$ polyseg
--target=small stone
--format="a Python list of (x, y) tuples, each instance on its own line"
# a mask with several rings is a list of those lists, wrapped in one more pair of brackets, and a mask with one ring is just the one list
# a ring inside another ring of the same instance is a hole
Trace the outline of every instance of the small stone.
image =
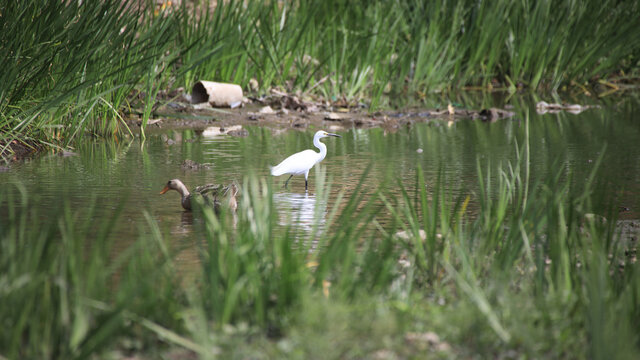
[(58, 153), (58, 154), (63, 157), (68, 157), (77, 156), (77, 153), (70, 151), (64, 150)]
[(275, 114), (275, 112), (270, 106), (266, 106), (262, 108), (261, 108), (258, 113), (261, 114), (267, 115), (271, 114)]
[(398, 359), (398, 357), (392, 350), (386, 349), (380, 349), (371, 354), (370, 357), (371, 359), (380, 360), (393, 360)]
[(247, 137), (249, 134), (247, 130), (243, 129), (237, 129), (235, 130), (231, 130), (227, 132), (227, 135), (237, 137)]
[(254, 92), (259, 90), (259, 84), (257, 80), (255, 78), (251, 78), (249, 81), (249, 86), (251, 91), (255, 91)]
[(306, 64), (319, 65), (320, 63), (320, 61), (307, 54), (304, 54), (303, 57), (303, 63)]
[[(402, 240), (408, 240), (412, 238), (413, 234), (409, 232), (405, 231), (400, 231), (395, 234), (395, 236)], [(419, 230), (419, 235), (422, 241), (426, 239), (426, 232), (422, 229)]]
[(342, 120), (342, 116), (336, 113), (332, 112), (327, 114), (326, 114), (324, 118), (326, 120), (334, 121), (338, 121)]

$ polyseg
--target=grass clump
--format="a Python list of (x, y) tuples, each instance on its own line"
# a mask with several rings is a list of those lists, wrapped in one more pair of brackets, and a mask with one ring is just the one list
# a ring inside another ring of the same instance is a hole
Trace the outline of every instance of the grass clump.
[[(1, 55), (3, 63), (9, 64), (0, 75), (0, 126), (3, 142), (16, 138), (23, 140), (34, 139), (54, 145), (67, 146), (80, 134), (88, 133), (108, 137), (114, 136), (127, 127), (122, 117), (129, 107), (132, 94), (143, 90), (140, 84), (146, 83), (146, 95), (165, 87), (168, 73), (163, 75), (162, 68), (170, 65), (176, 58), (164, 54), (172, 45), (175, 32), (171, 27), (174, 22), (163, 16), (154, 16), (131, 2), (109, 1), (86, 3), (77, 1), (36, 3), (30, 2), (5, 2), (0, 11), (3, 18), (13, 20), (3, 22), (0, 42), (4, 50)], [(153, 100), (147, 95), (146, 100)]]
[[(478, 166), (478, 187), (458, 199), (451, 197), (444, 176), (427, 181), (418, 170), (415, 188), (404, 188), (402, 196), (391, 197), (379, 190), (369, 197), (356, 190), (350, 200), (339, 197), (334, 207), (326, 208), (328, 188), (325, 175), (317, 169), (317, 221), (327, 222), (304, 236), (293, 227), (276, 226), (280, 215), (274, 208), (271, 185), (248, 177), (237, 216), (205, 209), (196, 215), (203, 232), (202, 242), (170, 246), (162, 229), (148, 213), (139, 238), (123, 251), (114, 252), (113, 223), (120, 218), (117, 211), (104, 218), (96, 207), (86, 210), (97, 215), (80, 222), (69, 207), (37, 228), (31, 225), (40, 214), (20, 185), (2, 189), (3, 219), (0, 235), (0, 313), (5, 330), (0, 337), (0, 355), (9, 358), (73, 358), (121, 356), (125, 354), (154, 357), (188, 353), (201, 358), (225, 357), (348, 358), (387, 356), (403, 358), (427, 354), (437, 357), (464, 357), (476, 354), (556, 358), (633, 358), (640, 346), (638, 339), (640, 279), (636, 263), (626, 254), (638, 245), (619, 236), (614, 215), (604, 222), (591, 215), (596, 170), (583, 182), (575, 182), (562, 166), (551, 177), (530, 184), (526, 144), (516, 162), (499, 167), (495, 177)], [(195, 251), (200, 255), (196, 267), (186, 271), (177, 260), (181, 251)], [(377, 214), (388, 211), (392, 220), (380, 225)], [(359, 186), (366, 182), (366, 172)]]

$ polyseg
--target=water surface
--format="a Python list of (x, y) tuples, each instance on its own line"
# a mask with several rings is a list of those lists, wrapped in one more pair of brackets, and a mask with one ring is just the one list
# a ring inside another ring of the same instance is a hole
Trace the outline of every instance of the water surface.
[[(598, 174), (596, 204), (604, 213), (609, 205), (630, 208), (621, 217), (639, 219), (640, 167), (640, 122), (636, 117), (639, 102), (628, 99), (575, 115), (567, 113), (538, 115), (532, 104), (515, 106), (516, 117), (494, 122), (463, 120), (454, 122), (424, 120), (390, 130), (347, 128), (338, 130), (342, 138), (325, 138), (329, 153), (322, 164), (331, 185), (327, 203), (322, 203), (321, 217), (334, 206), (339, 192), (344, 191), (344, 200), (352, 196), (357, 183), (362, 181), (361, 192), (370, 197), (381, 185), (390, 196), (400, 196), (397, 179), (410, 191), (415, 190), (416, 172), (421, 168), (428, 184), (434, 184), (440, 172), (452, 197), (473, 195), (478, 183), (478, 160), (483, 170), (497, 167), (516, 160), (518, 150), (529, 141), (532, 180), (542, 179), (564, 168), (577, 185), (585, 181), (602, 155), (601, 170)], [(287, 190), (280, 187), (288, 176), (272, 179), (268, 168), (291, 154), (312, 147), (313, 129), (281, 131), (256, 126), (247, 128), (248, 137), (235, 137), (192, 130), (176, 130), (152, 133), (142, 148), (138, 140), (126, 142), (89, 142), (76, 149), (77, 156), (46, 155), (11, 166), (9, 171), (0, 174), (2, 184), (22, 183), (43, 217), (56, 215), (67, 201), (80, 217), (90, 213), (82, 211), (95, 202), (97, 211), (90, 220), (97, 223), (121, 207), (122, 212), (113, 234), (123, 246), (135, 240), (140, 232), (148, 229), (145, 211), (160, 224), (161, 229), (177, 243), (201, 238), (196, 219), (182, 210), (177, 192), (158, 195), (168, 179), (179, 178), (190, 188), (201, 184), (240, 181), (249, 174), (272, 180), (276, 191), (274, 200), (281, 225), (294, 224), (302, 234), (312, 231), (315, 205), (317, 205), (315, 171), (311, 170), (308, 193), (304, 191), (304, 177), (293, 177)], [(210, 166), (199, 170), (182, 169), (181, 164), (186, 158)], [(380, 212), (380, 222), (385, 224), (387, 214)], [(327, 130), (336, 123), (327, 122)]]

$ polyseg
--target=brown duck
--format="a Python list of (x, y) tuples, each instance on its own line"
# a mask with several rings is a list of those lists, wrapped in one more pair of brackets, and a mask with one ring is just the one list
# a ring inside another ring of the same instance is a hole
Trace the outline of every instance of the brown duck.
[(228, 206), (230, 210), (235, 212), (237, 209), (237, 201), (236, 197), (239, 191), (238, 187), (235, 183), (225, 186), (218, 184), (210, 184), (199, 186), (194, 189), (190, 192), (180, 179), (171, 179), (167, 183), (160, 194), (164, 194), (170, 190), (175, 190), (181, 194), (181, 204), (184, 209), (190, 211), (193, 209), (193, 202), (195, 202), (195, 197), (202, 197), (205, 204), (213, 205), (216, 211), (219, 211), (221, 207)]

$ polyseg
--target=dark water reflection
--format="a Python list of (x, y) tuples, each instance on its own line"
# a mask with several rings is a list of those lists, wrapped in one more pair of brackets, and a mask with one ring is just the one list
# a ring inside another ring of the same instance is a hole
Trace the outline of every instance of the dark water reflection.
[[(295, 225), (302, 234), (311, 233), (316, 216), (320, 220), (319, 232), (328, 231), (323, 225), (329, 210), (336, 204), (337, 194), (344, 190), (344, 199), (351, 197), (358, 183), (363, 182), (358, 193), (369, 197), (381, 186), (392, 196), (400, 196), (399, 179), (408, 191), (415, 191), (416, 171), (421, 168), (428, 184), (435, 184), (441, 172), (447, 190), (454, 197), (472, 195), (477, 186), (477, 164), (480, 159), (483, 171), (492, 167), (494, 176), (498, 167), (516, 159), (517, 149), (527, 142), (527, 117), (531, 158), (531, 174), (534, 181), (551, 175), (561, 168), (567, 169), (576, 185), (584, 182), (602, 151), (606, 149), (597, 181), (596, 205), (604, 208), (611, 203), (631, 208), (621, 216), (639, 219), (640, 167), (640, 122), (636, 116), (638, 105), (637, 100), (627, 100), (575, 115), (565, 113), (537, 115), (531, 105), (516, 104), (517, 117), (492, 123), (468, 120), (451, 123), (436, 121), (403, 126), (391, 132), (383, 129), (331, 129), (335, 124), (327, 122), (327, 130), (338, 131), (344, 137), (324, 139), (329, 153), (322, 165), (331, 186), (326, 201), (316, 198), (316, 172), (311, 171), (309, 192), (305, 194), (303, 177), (293, 177), (287, 190), (280, 188), (287, 176), (273, 179), (269, 175), (269, 165), (274, 165), (290, 154), (312, 147), (311, 140), (316, 128), (303, 131), (275, 131), (267, 128), (248, 127), (248, 137), (234, 137), (190, 130), (151, 134), (142, 150), (138, 141), (127, 143), (89, 142), (76, 149), (78, 156), (64, 157), (48, 155), (20, 164), (12, 165), (9, 171), (0, 172), (0, 183), (5, 184), (23, 183), (44, 218), (57, 214), (65, 201), (95, 223), (121, 209), (121, 216), (112, 233), (124, 246), (136, 239), (140, 231), (149, 231), (145, 211), (158, 222), (162, 231), (177, 243), (200, 237), (196, 219), (182, 210), (177, 192), (158, 195), (166, 180), (179, 177), (189, 188), (206, 183), (227, 183), (251, 174), (272, 180), (276, 191), (274, 202), (279, 212), (279, 225)], [(181, 169), (181, 163), (186, 159), (211, 166), (197, 170)], [(93, 201), (96, 205), (95, 213), (83, 212)], [(380, 221), (384, 224), (386, 214), (380, 212)]]

